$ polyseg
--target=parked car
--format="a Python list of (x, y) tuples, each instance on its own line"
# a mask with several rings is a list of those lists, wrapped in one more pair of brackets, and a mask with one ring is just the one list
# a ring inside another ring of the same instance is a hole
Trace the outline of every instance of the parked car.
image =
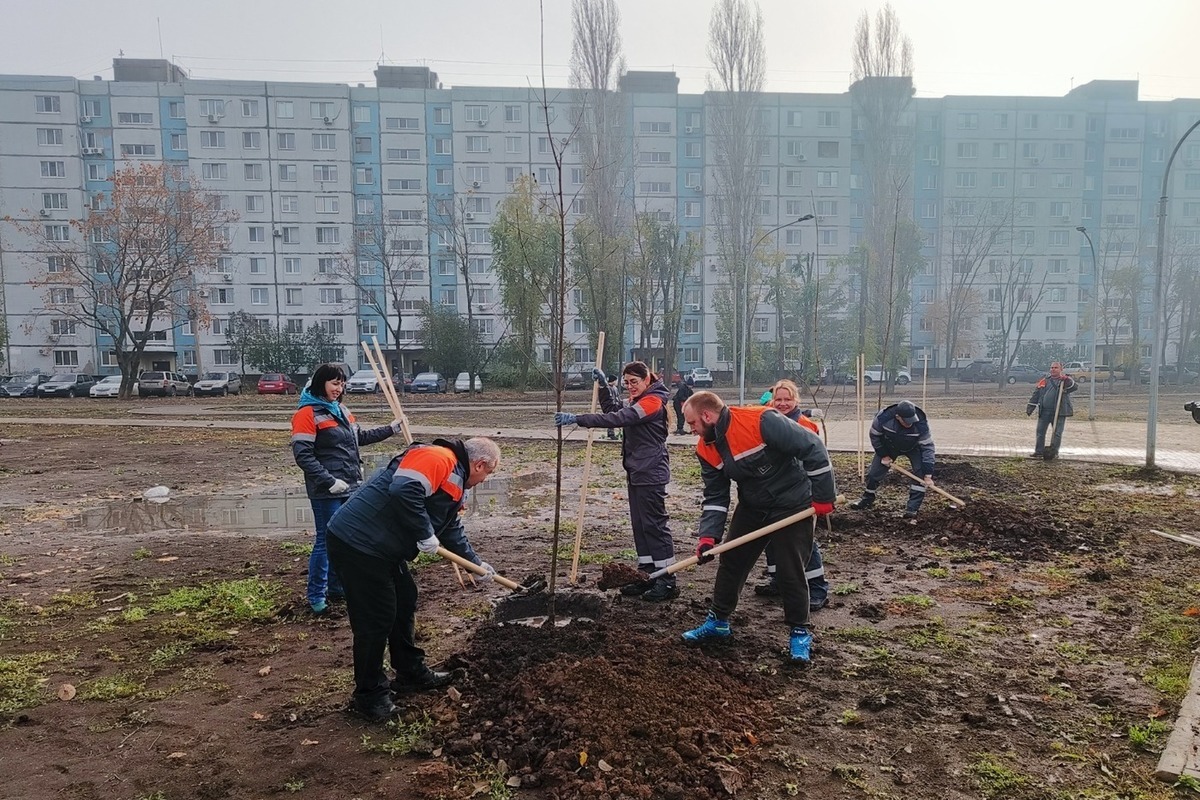
[(49, 375), (38, 373), (30, 375), (12, 377), (0, 386), (0, 396), (13, 397), (36, 397), (38, 386), (50, 379)]
[(168, 397), (174, 397), (181, 394), (189, 397), (193, 392), (193, 387), (186, 377), (178, 373), (167, 371), (147, 371), (140, 374), (138, 379), (139, 383), (138, 393), (139, 397), (157, 396)]
[(589, 388), (592, 382), (590, 372), (587, 376), (580, 370), (570, 370), (565, 373), (564, 378), (563, 385), (565, 389), (578, 389)]
[(440, 373), (434, 372), (424, 372), (417, 375), (413, 380), (410, 390), (413, 393), (447, 393), (447, 381)]
[[(93, 398), (114, 398), (118, 397), (122, 380), (122, 376), (118, 374), (106, 376), (92, 386), (89, 392), (89, 396)], [(138, 393), (139, 389), (139, 381), (134, 381), (131, 388), (131, 396)]]
[(224, 396), (230, 394), (241, 394), (241, 377), (238, 373), (228, 372), (207, 372), (202, 378), (198, 380), (192, 388), (195, 396), (199, 396), (208, 394)]
[(990, 383), (999, 381), (1000, 370), (999, 366), (988, 360), (976, 360), (966, 366), (959, 369), (957, 376), (959, 381), (976, 383), (985, 382)]
[(1091, 372), (1092, 362), (1090, 361), (1072, 361), (1066, 362), (1063, 366), (1062, 370), (1073, 378), (1077, 378), (1078, 374)]
[(413, 375), (406, 375), (402, 373), (397, 373), (392, 376), (392, 382), (394, 387), (399, 391), (406, 393), (411, 391), (411, 384), (413, 379)]
[(706, 387), (710, 388), (714, 386), (714, 380), (711, 372), (708, 368), (700, 367), (692, 369), (686, 380), (688, 384), (694, 387)]
[(37, 397), (68, 397), (87, 396), (95, 382), (94, 376), (83, 373), (57, 373), (49, 378), (46, 382), (40, 384), (37, 390)]
[(1012, 385), (1019, 382), (1026, 383), (1037, 383), (1045, 373), (1043, 371), (1031, 366), (1022, 364), (1014, 364), (1008, 369), (1006, 379), (1007, 384)]
[[(884, 380), (885, 371), (883, 365), (869, 365), (864, 370), (864, 384), (869, 386), (874, 383), (881, 382)], [(907, 369), (901, 368), (897, 372), (893, 380), (897, 385), (906, 385), (912, 382), (911, 374)]]
[[(1200, 374), (1185, 367), (1181, 370), (1175, 365), (1159, 365), (1159, 385), (1192, 385), (1200, 378)], [(1149, 383), (1151, 370), (1147, 367), (1141, 370), (1139, 374), (1140, 383)]]
[(1122, 377), (1111, 366), (1105, 365), (1097, 365), (1093, 368), (1088, 361), (1088, 366), (1077, 371), (1073, 372), (1068, 370), (1068, 374), (1078, 382), (1086, 383), (1093, 380), (1102, 382)]
[[(461, 393), (471, 391), (471, 385), (470, 374), (467, 372), (460, 372), (456, 378), (454, 384), (454, 393)], [(483, 389), (481, 379), (477, 373), (474, 380), (474, 390), (481, 393)]]
[(264, 373), (257, 383), (256, 390), (258, 394), (275, 394), (290, 395), (298, 393), (298, 387), (290, 377), (281, 373)]
[(370, 369), (356, 371), (351, 375), (346, 383), (345, 389), (347, 393), (374, 393), (382, 391), (374, 372)]
[(1191, 414), (1194, 421), (1200, 424), (1200, 401), (1193, 401), (1184, 405), (1184, 410), (1189, 411)]

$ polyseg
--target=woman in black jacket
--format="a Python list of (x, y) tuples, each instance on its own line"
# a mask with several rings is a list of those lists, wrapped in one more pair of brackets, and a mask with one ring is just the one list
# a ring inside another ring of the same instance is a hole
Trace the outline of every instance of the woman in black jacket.
[(600, 387), (598, 397), (605, 413), (576, 415), (562, 412), (555, 414), (556, 425), (576, 425), (587, 428), (623, 428), (622, 462), (627, 474), (628, 499), (639, 570), (647, 574), (646, 579), (624, 587), (621, 593), (653, 602), (669, 600), (679, 596), (674, 575), (667, 575), (651, 581), (648, 574), (675, 563), (675, 551), (665, 507), (666, 487), (670, 479), (669, 458), (666, 445), (668, 431), (667, 408), (669, 393), (659, 377), (642, 361), (627, 363), (622, 372), (622, 381), (628, 392), (628, 403), (623, 403), (610, 392), (603, 372), (597, 369), (592, 372)]
[(360, 429), (351, 412), (340, 402), (346, 378), (341, 368), (335, 364), (323, 364), (314, 372), (310, 386), (301, 393), (298, 410), (293, 414), (291, 443), (295, 462), (304, 471), (306, 491), (313, 513), (315, 536), (309, 563), (306, 596), (314, 614), (325, 613), (329, 599), (339, 599), (343, 594), (340, 582), (329, 565), (326, 546), (326, 528), (328, 522), (362, 480), (360, 446), (385, 440), (400, 430), (400, 421), (367, 430)]

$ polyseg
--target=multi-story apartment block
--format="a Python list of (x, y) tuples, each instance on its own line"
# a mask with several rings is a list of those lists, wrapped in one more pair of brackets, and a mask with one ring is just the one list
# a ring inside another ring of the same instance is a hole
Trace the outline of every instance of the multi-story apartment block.
[[(166, 321), (149, 343), (146, 368), (196, 370), (235, 363), (222, 328), (230, 313), (243, 309), (280, 328), (301, 331), (316, 322), (341, 339), (352, 362), (361, 338), (376, 335), (406, 370), (422, 362), (419, 310), (426, 301), (469, 313), (486, 342), (496, 342), (507, 330), (492, 264), (489, 224), (520, 174), (556, 187), (554, 149), (564, 141), (562, 184), (573, 198), (584, 181), (584, 162), (572, 134), (571, 90), (551, 91), (549, 130), (538, 91), (510, 88), (442, 87), (427, 68), (379, 67), (375, 87), (297, 83), (191, 80), (169, 62), (117, 59), (112, 81), (0, 75), (0, 215), (53, 227), (68, 237), (115, 170), (127, 162), (154, 161), (185, 165), (239, 217), (202, 291), (212, 324)], [(905, 338), (909, 357), (939, 366), (982, 355), (1000, 323), (995, 312), (1007, 263), (1047, 287), (1026, 339), (1088, 345), (1095, 274), (1079, 226), (1088, 228), (1103, 264), (1145, 266), (1152, 263), (1157, 191), (1171, 146), (1200, 112), (1200, 100), (1139, 101), (1136, 82), (1096, 81), (1060, 97), (951, 97), (913, 100), (903, 119), (912, 136), (912, 165), (904, 196), (923, 235), (926, 268), (914, 280)], [(714, 241), (714, 158), (708, 95), (679, 95), (674, 74), (633, 72), (624, 76), (619, 96), (628, 161), (622, 176), (632, 206), (704, 236), (704, 254), (686, 281), (678, 366), (731, 369), (730, 355), (718, 343), (715, 297), (724, 290)], [(767, 238), (790, 261), (811, 257), (830, 281), (848, 281), (836, 268), (865, 236), (861, 136), (851, 89), (844, 94), (763, 94), (759, 103), (764, 135), (758, 158), (759, 220), (764, 232), (811, 213), (816, 223), (784, 226)], [(29, 281), (45, 260), (7, 224), (0, 234), (0, 290), (10, 372), (69, 367), (100, 372), (116, 371), (109, 341), (43, 311), (43, 296)], [(1004, 229), (978, 278), (979, 311), (953, 353), (945, 352), (933, 323), (965, 232), (996, 224)], [(1200, 249), (1200, 147), (1185, 143), (1170, 197), (1173, 236)], [(350, 283), (338, 271), (374, 227), (406, 285), (398, 299), (366, 280)], [(587, 328), (575, 315), (567, 321), (573, 361), (591, 362)], [(753, 335), (767, 342), (781, 335), (773, 308), (761, 305), (752, 324)], [(1136, 319), (1148, 355), (1150, 314)], [(381, 313), (403, 320), (395, 342)], [(1133, 338), (1127, 325), (1113, 332), (1118, 346)], [(580, 196), (569, 208), (573, 216), (587, 210)], [(458, 264), (469, 262), (470, 295)], [(577, 314), (581, 298), (573, 293), (567, 309)], [(629, 329), (625, 342), (639, 342), (640, 331)]]

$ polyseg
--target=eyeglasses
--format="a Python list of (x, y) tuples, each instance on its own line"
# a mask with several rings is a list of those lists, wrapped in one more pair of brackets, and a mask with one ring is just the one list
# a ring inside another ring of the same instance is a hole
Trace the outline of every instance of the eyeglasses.
[(632, 377), (623, 379), (622, 383), (627, 386), (635, 386), (643, 382), (643, 380), (639, 378), (635, 377)]

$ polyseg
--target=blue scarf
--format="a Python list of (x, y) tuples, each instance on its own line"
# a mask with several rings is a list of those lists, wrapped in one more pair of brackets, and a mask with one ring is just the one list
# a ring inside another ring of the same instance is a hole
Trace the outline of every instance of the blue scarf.
[(300, 396), (298, 407), (313, 406), (324, 409), (344, 422), (346, 422), (345, 409), (339, 402), (333, 402), (317, 396), (311, 393), (308, 389), (304, 389)]

